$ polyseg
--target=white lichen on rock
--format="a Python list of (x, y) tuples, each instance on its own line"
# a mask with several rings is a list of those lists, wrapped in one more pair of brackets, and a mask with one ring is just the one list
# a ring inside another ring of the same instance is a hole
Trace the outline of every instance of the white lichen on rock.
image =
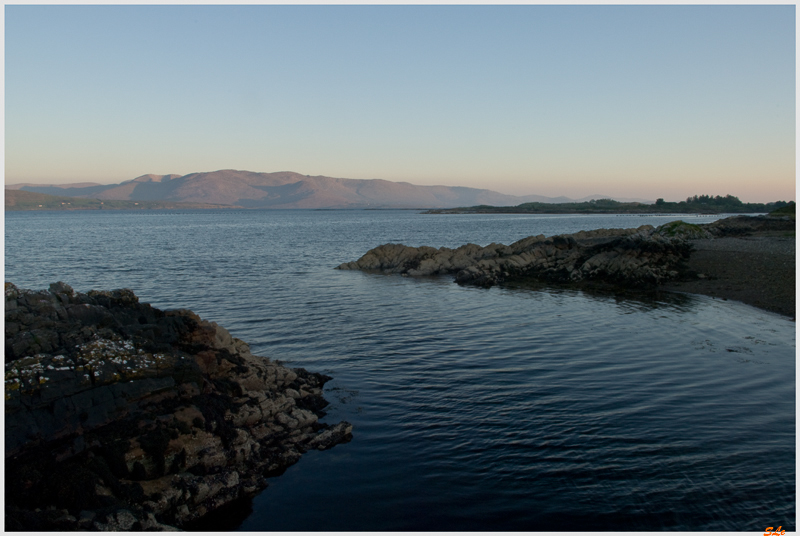
[[(332, 428), (318, 422), (326, 403), (322, 396), (322, 385), (330, 378), (300, 369), (292, 370), (250, 352), (249, 346), (215, 323), (204, 321), (189, 310), (161, 311), (141, 303), (130, 290), (77, 293), (61, 282), (46, 291), (30, 292), (6, 284), (6, 468), (14, 474), (6, 480), (13, 488), (6, 496), (12, 498), (29, 492), (13, 487), (37, 474), (36, 489), (41, 489), (41, 514), (28, 512), (21, 517), (6, 517), (24, 525), (31, 515), (51, 530), (162, 528), (180, 526), (228, 502), (256, 492), (266, 485), (264, 475), (283, 471), (309, 449), (323, 449), (348, 440), (353, 426), (343, 422)], [(120, 507), (116, 512), (87, 516), (99, 497)], [(49, 520), (52, 499), (75, 510)], [(107, 468), (99, 472), (93, 460), (101, 460)], [(47, 491), (54, 482), (65, 488)], [(51, 449), (43, 459), (41, 449)]]

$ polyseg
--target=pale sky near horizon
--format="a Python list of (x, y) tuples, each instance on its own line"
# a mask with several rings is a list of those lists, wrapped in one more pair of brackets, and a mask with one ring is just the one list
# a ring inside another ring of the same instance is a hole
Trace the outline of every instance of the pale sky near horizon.
[(122, 182), (147, 173), (163, 174), (236, 169), (265, 172), (290, 171), (312, 175), (487, 188), (509, 194), (581, 197), (593, 194), (674, 200), (697, 194), (732, 195), (753, 202), (795, 199), (796, 175), (795, 5), (695, 5), (337, 6), (153, 6), (41, 6), (5, 5), (5, 182), (10, 183)]

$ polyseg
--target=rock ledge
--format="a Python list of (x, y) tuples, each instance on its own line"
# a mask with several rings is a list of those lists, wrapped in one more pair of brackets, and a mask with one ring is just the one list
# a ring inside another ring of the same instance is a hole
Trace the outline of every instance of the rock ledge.
[(529, 279), (554, 283), (602, 282), (633, 287), (648, 287), (689, 276), (686, 265), (692, 250), (691, 240), (720, 237), (745, 236), (753, 232), (794, 230), (794, 221), (788, 218), (737, 216), (702, 225), (676, 221), (657, 227), (646, 225), (633, 229), (603, 229), (546, 237), (542, 235), (527, 237), (508, 246), (494, 243), (484, 247), (469, 243), (458, 248), (411, 247), (400, 244), (385, 244), (370, 250), (358, 260), (341, 264), (336, 269), (355, 270), (412, 276), (454, 275), (456, 283), (488, 287), (505, 282)]
[(253, 355), (246, 343), (231, 336), (227, 330), (186, 310), (162, 311), (141, 303), (131, 290), (77, 292), (60, 281), (45, 291), (30, 291), (6, 282), (5, 413), (6, 479), (6, 530), (170, 530), (181, 527), (234, 500), (253, 495), (267, 486), (265, 477), (280, 474), (310, 449), (324, 450), (351, 439), (353, 426), (344, 421), (332, 426), (318, 422), (327, 405), (321, 391), (329, 376), (285, 367), (266, 358)]

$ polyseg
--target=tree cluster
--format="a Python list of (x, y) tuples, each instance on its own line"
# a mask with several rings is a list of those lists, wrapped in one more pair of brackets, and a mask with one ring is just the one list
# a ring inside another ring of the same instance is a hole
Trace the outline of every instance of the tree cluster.
[(604, 213), (633, 213), (637, 214), (656, 213), (691, 213), (708, 214), (731, 213), (768, 213), (794, 204), (794, 202), (778, 201), (767, 203), (744, 203), (738, 197), (730, 195), (723, 196), (695, 195), (679, 202), (667, 202), (662, 197), (652, 204), (633, 202), (621, 202), (610, 199), (600, 199), (577, 203), (544, 203), (538, 202), (524, 203), (514, 207), (499, 207), (484, 205), (462, 208), (429, 211), (434, 213), (455, 212), (503, 213), (526, 213), (561, 214), (576, 213), (581, 214)]

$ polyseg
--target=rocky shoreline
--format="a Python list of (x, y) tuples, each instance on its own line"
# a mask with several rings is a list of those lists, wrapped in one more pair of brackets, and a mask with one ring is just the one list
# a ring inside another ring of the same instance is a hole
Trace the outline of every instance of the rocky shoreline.
[(5, 411), (5, 530), (172, 530), (186, 526), (222, 506), (256, 494), (266, 486), (265, 477), (280, 474), (310, 449), (324, 450), (351, 439), (353, 426), (344, 421), (332, 426), (318, 422), (327, 406), (322, 389), (329, 376), (291, 368), (251, 353), (248, 345), (214, 323), (203, 320), (189, 310), (162, 311), (140, 302), (131, 290), (77, 292), (62, 282), (42, 291), (24, 290), (6, 282)]
[[(409, 247), (399, 244), (386, 244), (370, 250), (358, 260), (341, 264), (336, 269), (354, 270), (411, 276), (453, 275), (459, 284), (489, 287), (498, 284), (525, 281), (573, 285), (611, 284), (628, 289), (654, 289), (705, 294), (726, 299), (737, 299), (753, 305), (794, 317), (795, 278), (794, 273), (794, 245), (795, 219), (787, 216), (735, 216), (700, 225), (678, 221), (655, 227), (647, 225), (634, 229), (603, 229), (546, 237), (542, 235), (528, 237), (508, 246), (494, 243), (484, 247), (469, 244), (456, 248)], [(752, 242), (757, 238), (763, 239), (760, 250), (753, 254), (761, 259), (756, 269), (745, 261), (749, 256), (742, 251), (742, 241)], [(785, 242), (779, 254), (765, 247), (763, 240)], [(703, 262), (709, 250), (714, 250), (712, 263)], [(715, 246), (723, 243), (740, 245), (721, 248)]]

